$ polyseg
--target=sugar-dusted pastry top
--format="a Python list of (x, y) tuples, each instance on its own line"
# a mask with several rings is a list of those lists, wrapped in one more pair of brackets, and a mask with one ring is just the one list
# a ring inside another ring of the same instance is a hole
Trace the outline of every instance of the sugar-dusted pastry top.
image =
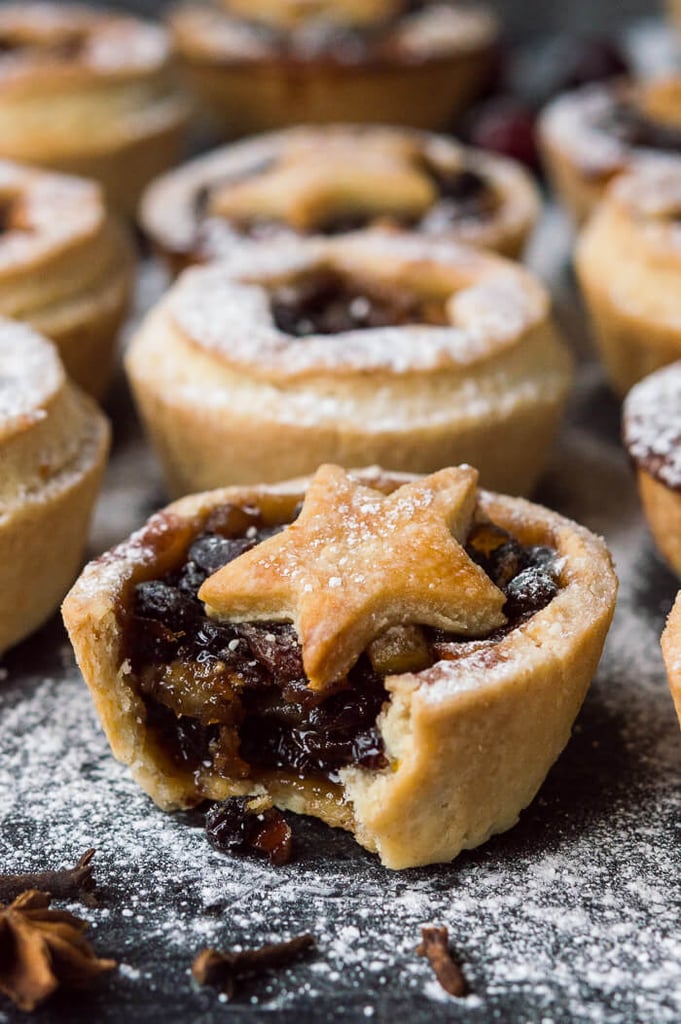
[(624, 409), (624, 440), (632, 459), (637, 466), (671, 489), (681, 491), (681, 362), (677, 362), (647, 377), (632, 389), (626, 399)]
[(513, 347), (548, 316), (548, 296), (537, 280), (517, 264), (451, 243), (427, 242), (417, 236), (370, 236), (245, 245), (219, 264), (186, 270), (162, 304), (170, 326), (199, 349), (258, 378), (283, 381), (325, 373), (381, 372), (392, 375), (436, 372), (440, 369), (472, 365)]
[(548, 142), (564, 152), (580, 169), (586, 177), (606, 178), (629, 165), (633, 156), (643, 151), (681, 152), (681, 76), (641, 83), (621, 81), (613, 84), (590, 85), (559, 97), (548, 106), (542, 116), (542, 129)]
[(0, 159), (0, 282), (4, 273), (34, 266), (42, 260), (71, 250), (90, 241), (102, 230), (108, 216), (100, 188), (96, 183), (79, 178), (54, 173)]
[(474, 52), (488, 47), (497, 36), (498, 24), (492, 14), (478, 5), (447, 0), (372, 0), (367, 4), (338, 0), (315, 3), (247, 3), (243, 0), (223, 0), (214, 4), (185, 4), (175, 9), (171, 16), (171, 26), (183, 43), (189, 43), (195, 55), (219, 53), (224, 59), (237, 62), (259, 59), (302, 61), (321, 60), (337, 63), (418, 61), (452, 54)]
[(171, 57), (168, 39), (162, 28), (135, 18), (103, 11), (80, 4), (40, 2), (6, 3), (0, 7), (0, 90), (31, 88), (42, 82), (65, 83), (98, 79), (107, 80), (148, 74), (162, 68)]
[(106, 431), (101, 415), (94, 412), (94, 405), (82, 396), (67, 379), (55, 347), (26, 325), (0, 318), (0, 489), (0, 506), (5, 516), (32, 497), (47, 492), (52, 482), (77, 469), (85, 443), (97, 435), (101, 444)]
[(387, 231), (412, 230), (436, 237), (450, 237), (493, 248), (528, 231), (538, 212), (537, 193), (527, 174), (512, 162), (461, 146), (453, 139), (409, 130), (368, 126), (325, 126), (289, 129), (227, 146), (197, 159), (159, 179), (148, 192), (143, 203), (143, 223), (153, 239), (165, 252), (195, 263), (224, 255), (242, 238), (273, 238), (288, 234), (337, 235), (368, 228)]

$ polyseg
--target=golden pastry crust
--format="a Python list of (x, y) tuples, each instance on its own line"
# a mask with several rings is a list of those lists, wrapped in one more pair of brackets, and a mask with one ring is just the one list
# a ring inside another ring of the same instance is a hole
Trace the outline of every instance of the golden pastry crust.
[(404, 129), (358, 126), (332, 126), (312, 128), (297, 128), (229, 145), (178, 168), (155, 182), (145, 194), (140, 210), (143, 228), (175, 272), (192, 263), (205, 262), (226, 255), (244, 238), (348, 233), (358, 229), (398, 231), (410, 228), (431, 238), (451, 240), (490, 249), (511, 257), (519, 257), (539, 214), (538, 192), (527, 171), (511, 161), (467, 148), (449, 138)]
[(625, 400), (623, 418), (623, 435), (625, 444), (636, 469), (639, 489), (645, 513), (658, 548), (673, 570), (681, 576), (681, 361), (650, 376), (634, 387)]
[[(412, 236), (365, 236), (331, 240), (242, 246), (231, 261), (186, 271), (142, 325), (127, 353), (126, 367), (139, 408), (163, 464), (171, 491), (179, 494), (235, 482), (271, 481), (310, 472), (327, 460), (347, 466), (380, 462), (392, 469), (423, 472), (464, 461), (478, 464), (484, 484), (522, 492), (530, 489), (539, 473), (570, 383), (570, 360), (551, 325), (548, 294), (529, 272), (500, 258), (451, 244), (425, 242)], [(421, 304), (435, 306), (440, 318), (435, 325), (425, 321), (296, 337), (275, 326), (270, 293), (329, 272), (360, 287), (359, 301), (370, 287), (402, 303), (414, 297)]]
[(612, 184), (599, 208), (579, 238), (575, 259), (577, 274), (594, 323), (596, 341), (613, 386), (618, 393), (624, 394), (640, 379), (657, 369), (681, 357), (681, 249), (677, 220), (681, 207), (681, 158), (649, 158)]
[(0, 534), (0, 652), (7, 649), (35, 630), (54, 612), (79, 569), (87, 535), (88, 521), (99, 489), (109, 444), (108, 424), (93, 402), (67, 380), (55, 348), (27, 326), (0, 319), (0, 504), (3, 511)]
[(432, 2), (412, 14), (404, 14), (402, 3), (297, 5), (303, 21), (288, 3), (284, 5), (184, 4), (173, 9), (169, 24), (189, 81), (200, 98), (202, 111), (211, 111), (216, 126), (231, 136), (280, 128), (297, 123), (363, 122), (408, 125), (429, 130), (441, 128), (477, 94), (488, 75), (499, 26), (490, 13), (476, 6)]
[[(553, 512), (521, 500), (479, 492), (478, 512), (511, 532), (523, 544), (547, 544), (557, 550), (561, 587), (548, 605), (496, 642), (473, 644), (457, 661), (440, 661), (425, 670), (386, 678), (390, 699), (377, 720), (390, 766), (385, 769), (342, 768), (340, 788), (315, 777), (301, 779), (270, 771), (255, 778), (227, 779), (204, 767), (194, 773), (171, 766), (145, 723), (146, 715), (125, 655), (124, 622), (135, 583), (157, 577), (180, 562), (188, 544), (221, 505), (257, 506), (270, 521), (289, 521), (309, 482), (302, 480), (266, 487), (233, 488), (183, 499), (155, 516), (127, 542), (88, 566), (64, 603), (64, 618), (79, 661), (116, 757), (130, 766), (136, 781), (164, 808), (171, 809), (234, 795), (269, 792), (279, 806), (318, 816), (330, 824), (352, 830), (361, 844), (377, 852), (387, 867), (400, 868), (453, 859), (460, 850), (477, 846), (493, 834), (511, 827), (536, 793), (549, 768), (563, 748), (596, 667), (613, 612), (617, 585), (607, 550), (600, 539)], [(415, 479), (374, 469), (353, 473), (361, 484), (388, 494)]]
[(98, 180), (117, 209), (133, 216), (139, 196), (146, 184), (178, 159), (188, 112), (187, 104), (174, 87), (169, 44), (163, 29), (133, 18), (98, 11), (76, 4), (31, 2), (2, 5), (0, 16), (0, 156)]
[(106, 209), (98, 186), (92, 182), (47, 172), (0, 160), (0, 315), (28, 322), (56, 344), (69, 376), (82, 388), (97, 397), (103, 395), (113, 370), (118, 330), (129, 308), (134, 260), (132, 245), (125, 230)]
[(681, 726), (681, 593), (679, 593), (667, 620), (666, 626), (662, 634), (661, 641), (662, 651), (670, 689), (679, 722)]
[(590, 85), (559, 97), (547, 106), (539, 121), (539, 136), (547, 167), (559, 196), (579, 225), (596, 209), (613, 177), (632, 169), (641, 158), (655, 151), (672, 154), (681, 150), (681, 122), (679, 115), (681, 100), (681, 77), (666, 77), (642, 82), (621, 81), (616, 84)]

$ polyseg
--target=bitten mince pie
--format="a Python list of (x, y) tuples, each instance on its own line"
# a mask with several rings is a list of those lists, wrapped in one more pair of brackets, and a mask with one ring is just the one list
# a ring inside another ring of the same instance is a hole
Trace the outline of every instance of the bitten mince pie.
[(637, 381), (658, 368), (681, 358), (681, 235), (679, 231), (679, 216), (681, 212), (681, 158), (657, 158), (647, 160), (613, 183), (599, 208), (579, 239), (576, 252), (576, 269), (594, 325), (596, 340), (614, 388), (623, 395)]
[(147, 233), (173, 270), (225, 256), (244, 239), (271, 239), (281, 237), (342, 235), (363, 230), (412, 231), (434, 239), (449, 239), (491, 249), (512, 257), (520, 256), (539, 213), (538, 192), (528, 173), (514, 162), (463, 147), (450, 138), (401, 129), (359, 126), (336, 126), (290, 130), (227, 146), (167, 174), (149, 187), (142, 205), (142, 222)]
[(646, 378), (632, 389), (624, 403), (623, 430), (624, 441), (636, 469), (639, 489), (645, 513), (658, 548), (671, 567), (681, 576), (681, 361)]
[(302, 239), (244, 244), (226, 261), (187, 270), (143, 323), (128, 351), (126, 365), (137, 403), (164, 467), (169, 486), (177, 494), (240, 482), (274, 481), (314, 471), (325, 460), (350, 466), (380, 463), (390, 469), (424, 472), (462, 461), (477, 462), (484, 484), (519, 494), (531, 488), (540, 472), (572, 377), (570, 359), (555, 333), (545, 290), (531, 274), (516, 264), (470, 248), (411, 236), (367, 234), (339, 239)]
[(670, 689), (679, 721), (681, 726), (681, 593), (679, 593), (669, 616), (661, 638), (662, 651)]
[(150, 180), (177, 161), (188, 112), (187, 104), (174, 86), (169, 43), (163, 28), (139, 20), (72, 3), (26, 2), (0, 5), (0, 156), (97, 179), (117, 208), (132, 216), (142, 189)]
[(55, 347), (26, 325), (0, 320), (0, 653), (32, 633), (54, 612), (77, 573), (87, 537), (89, 518), (97, 495), (108, 450), (109, 436), (108, 423), (92, 401), (67, 380)]
[(297, 0), (216, 0), (212, 3), (182, 3), (171, 11), (170, 26), (189, 81), (198, 95), (202, 112), (211, 111), (217, 127), (234, 136), (298, 123), (362, 122), (403, 124), (426, 129), (440, 129), (479, 92), (489, 75), (498, 35), (497, 20), (478, 5), (445, 0)]
[(616, 581), (604, 543), (576, 524), (534, 504), (477, 490), (477, 472), (469, 466), (444, 469), (428, 477), (398, 476), (377, 469), (351, 472), (326, 464), (308, 481), (228, 489), (186, 498), (157, 514), (133, 538), (88, 566), (64, 603), (64, 617), (78, 659), (115, 754), (159, 805), (168, 810), (251, 793), (349, 830), (391, 869), (448, 860), (514, 824), (564, 746), (601, 653), (615, 602)]
[(681, 76), (635, 82), (622, 80), (616, 83), (590, 85), (559, 97), (548, 105), (540, 120), (540, 138), (550, 174), (563, 201), (578, 222), (583, 221), (595, 208), (612, 178), (633, 166), (640, 157), (653, 152), (668, 154), (681, 154)]
[(100, 398), (105, 390), (113, 369), (117, 333), (129, 306), (134, 260), (132, 245), (121, 225), (107, 211), (98, 185), (83, 179), (60, 175), (0, 160), (0, 315), (28, 322), (56, 344), (69, 376), (84, 389)]

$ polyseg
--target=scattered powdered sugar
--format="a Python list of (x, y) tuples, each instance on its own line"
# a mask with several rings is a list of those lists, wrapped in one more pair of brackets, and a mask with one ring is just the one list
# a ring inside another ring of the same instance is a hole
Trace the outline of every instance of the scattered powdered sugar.
[(633, 460), (670, 488), (681, 488), (681, 361), (654, 373), (635, 386), (627, 396), (624, 409), (624, 439)]
[[(311, 930), (318, 948), (310, 958), (240, 987), (234, 1010), (338, 1020), (489, 1021), (676, 1022), (681, 1015), (681, 940), (678, 929), (679, 735), (661, 664), (657, 638), (677, 584), (656, 559), (646, 539), (633, 482), (617, 440), (616, 406), (589, 373), (580, 381), (583, 407), (601, 409), (601, 419), (587, 431), (579, 420), (566, 431), (540, 498), (609, 536), (622, 580), (621, 600), (602, 666), (569, 745), (536, 799), (513, 830), (446, 866), (390, 873), (345, 834), (307, 819), (294, 819), (298, 859), (280, 869), (220, 855), (204, 839), (200, 812), (170, 815), (156, 809), (111, 756), (85, 688), (54, 625), (5, 659), (7, 676), (0, 689), (0, 866), (7, 872), (70, 864), (89, 846), (95, 846), (100, 908), (72, 907), (87, 918), (97, 952), (116, 957), (123, 966), (84, 1001), (69, 999), (69, 1021), (145, 1019), (162, 1014), (169, 1021), (204, 1019), (221, 1008), (215, 991), (195, 989), (188, 972), (194, 955), (204, 946), (246, 946)], [(445, 923), (472, 992), (457, 1002), (440, 990), (426, 961), (415, 954), (423, 922)], [(108, 499), (124, 523), (139, 513), (145, 477), (126, 478), (115, 464)]]

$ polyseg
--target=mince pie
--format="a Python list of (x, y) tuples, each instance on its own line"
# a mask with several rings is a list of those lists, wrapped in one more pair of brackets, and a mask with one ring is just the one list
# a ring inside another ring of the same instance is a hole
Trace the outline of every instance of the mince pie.
[(423, 472), (464, 461), (478, 465), (484, 485), (519, 493), (530, 490), (540, 472), (571, 380), (571, 363), (550, 319), (548, 295), (533, 275), (516, 264), (477, 250), (409, 235), (364, 234), (340, 238), (245, 243), (223, 262), (187, 269), (143, 323), (127, 352), (126, 365), (137, 403), (164, 466), (170, 489), (177, 494), (235, 483), (270, 482), (310, 472), (325, 460), (349, 466), (379, 463), (390, 469)]
[(410, 125), (426, 129), (443, 128), (485, 85), (492, 66), (498, 32), (496, 18), (475, 4), (447, 0), (320, 0), (314, 3), (286, 0), (215, 0), (208, 2), (178, 4), (170, 13), (170, 26), (189, 81), (199, 97), (202, 113), (211, 112), (215, 126), (228, 135), (240, 135), (301, 123), (362, 122)]
[(230, 145), (168, 173), (149, 188), (142, 205), (143, 228), (173, 269), (222, 257), (244, 239), (270, 240), (281, 237), (343, 235), (368, 229), (395, 232), (412, 231), (434, 239), (449, 239), (492, 249), (512, 257), (520, 256), (539, 213), (538, 192), (528, 173), (513, 162), (464, 147), (450, 138), (407, 130), (361, 126), (335, 126), (289, 130)]
[(427, 477), (396, 476), (377, 469), (351, 472), (326, 464), (310, 480), (228, 489), (186, 498), (157, 514), (131, 539), (88, 566), (64, 603), (64, 620), (114, 753), (160, 806), (167, 810), (250, 795), (350, 830), (391, 869), (445, 861), (514, 825), (565, 744), (602, 650), (615, 603), (616, 580), (605, 544), (585, 529), (540, 506), (477, 490), (477, 472), (469, 466), (445, 469)]
[(594, 324), (596, 340), (613, 386), (623, 395), (640, 379), (662, 366), (681, 358), (681, 245), (679, 233), (679, 217), (681, 213), (681, 157), (658, 157), (641, 162), (627, 174), (614, 181), (579, 240), (576, 252), (576, 269)]
[(107, 422), (94, 403), (67, 379), (55, 347), (27, 326), (0, 318), (0, 508), (0, 653), (33, 632), (54, 612), (77, 573), (85, 545), (90, 515), (97, 495), (108, 450), (109, 434)]
[(27, 1), (0, 5), (0, 156), (92, 178), (102, 183), (110, 200), (119, 209), (132, 216), (144, 185), (178, 160), (188, 110), (187, 104), (174, 86), (169, 43), (163, 29), (140, 20), (75, 4)]
[(662, 651), (670, 688), (679, 721), (681, 725), (681, 592), (680, 592), (671, 611), (661, 638)]
[(595, 208), (612, 178), (629, 169), (642, 156), (653, 153), (681, 154), (681, 76), (637, 82), (621, 80), (615, 83), (591, 85), (561, 96), (547, 107), (540, 121), (540, 137), (549, 170), (561, 198), (578, 222), (583, 221)]
[(112, 374), (118, 330), (128, 309), (134, 265), (133, 249), (125, 229), (107, 211), (98, 185), (86, 180), (65, 176), (0, 160), (0, 315), (28, 322), (56, 344), (69, 376), (86, 391), (100, 398)]
[(681, 576), (681, 361), (653, 374), (635, 386), (628, 395), (624, 405), (623, 428), (624, 441), (636, 469), (640, 494), (646, 516), (658, 548), (672, 568)]

